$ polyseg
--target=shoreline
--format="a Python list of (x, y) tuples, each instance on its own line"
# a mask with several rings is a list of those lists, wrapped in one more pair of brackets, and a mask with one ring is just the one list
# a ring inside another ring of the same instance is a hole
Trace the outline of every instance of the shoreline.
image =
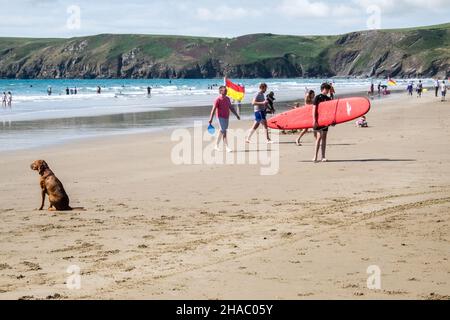
[[(109, 138), (113, 139), (118, 136), (125, 135), (133, 135), (157, 133), (166, 130), (179, 127), (184, 128), (192, 128), (193, 121), (206, 121), (209, 115), (210, 110), (208, 105), (202, 106), (188, 107), (174, 107), (161, 110), (136, 112), (95, 116), (77, 117), (72, 117), (60, 119), (49, 119), (9, 122), (3, 122), (3, 127), (9, 129), (14, 125), (17, 129), (13, 129), (24, 132), (29, 131), (28, 137), (22, 139), (35, 139), (37, 145), (18, 148), (6, 148), (0, 150), (0, 154), (23, 150), (30, 150), (47, 147), (55, 145), (62, 145), (88, 139), (105, 138)], [(76, 131), (68, 137), (60, 140), (45, 141), (49, 135), (58, 135), (58, 130), (79, 129), (79, 127), (91, 130), (86, 133)], [(304, 97), (297, 100), (288, 99), (276, 101), (276, 107), (278, 112), (282, 112), (288, 110), (288, 106), (292, 105), (297, 102), (304, 103)], [(367, 96), (367, 92), (359, 90), (348, 91), (340, 94), (337, 96), (343, 98), (351, 96)], [(244, 120), (252, 119), (252, 108), (250, 104), (243, 104), (242, 107)], [(389, 99), (401, 93), (403, 90), (393, 90), (390, 96), (382, 96), (381, 99)], [(379, 99), (376, 95), (375, 100)], [(4, 141), (5, 145), (8, 141)]]

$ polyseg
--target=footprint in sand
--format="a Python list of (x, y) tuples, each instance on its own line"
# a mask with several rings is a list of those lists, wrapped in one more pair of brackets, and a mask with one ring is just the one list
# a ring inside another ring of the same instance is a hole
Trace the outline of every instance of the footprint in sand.
[(12, 269), (12, 267), (5, 263), (1, 263), (0, 266), (0, 270)]
[(281, 238), (286, 239), (293, 237), (295, 235), (291, 232), (285, 232), (287, 233), (283, 233), (281, 236)]
[(55, 300), (66, 299), (69, 297), (65, 296), (64, 296), (58, 293), (56, 293), (52, 295), (49, 295), (45, 298), (48, 300)]
[(298, 293), (297, 296), (300, 297), (309, 297), (314, 295), (314, 293)]
[(42, 269), (39, 265), (39, 264), (34, 263), (26, 261), (25, 261), (23, 262), (22, 263), (22, 264), (28, 267), (28, 271), (37, 271)]

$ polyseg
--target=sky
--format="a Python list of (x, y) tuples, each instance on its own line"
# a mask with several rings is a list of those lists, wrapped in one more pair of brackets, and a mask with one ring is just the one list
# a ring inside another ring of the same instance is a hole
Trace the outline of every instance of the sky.
[(1, 13), (0, 18), (0, 37), (69, 37), (109, 33), (161, 34), (230, 37), (256, 33), (267, 33), (297, 35), (331, 35), (369, 29), (410, 27), (430, 25), (450, 22), (450, 0), (344, 0), (340, 1), (324, 0), (234, 0), (220, 1), (194, 0), (26, 0), (0, 0)]

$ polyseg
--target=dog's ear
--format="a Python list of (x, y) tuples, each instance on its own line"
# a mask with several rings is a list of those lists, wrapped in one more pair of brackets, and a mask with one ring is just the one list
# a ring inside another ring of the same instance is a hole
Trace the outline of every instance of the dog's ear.
[(47, 163), (44, 161), (43, 160), (40, 164), (38, 171), (39, 171), (39, 174), (42, 174), (45, 170), (49, 168)]

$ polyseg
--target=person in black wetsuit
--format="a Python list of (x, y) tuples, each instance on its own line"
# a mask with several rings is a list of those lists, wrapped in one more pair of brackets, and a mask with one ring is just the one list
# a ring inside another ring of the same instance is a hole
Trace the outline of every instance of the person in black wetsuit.
[(322, 162), (327, 162), (326, 155), (327, 138), (329, 127), (320, 127), (318, 123), (319, 114), (320, 110), (320, 104), (325, 101), (329, 101), (332, 99), (328, 96), (332, 87), (328, 83), (324, 83), (321, 87), (321, 94), (317, 95), (314, 100), (313, 107), (313, 119), (314, 131), (316, 135), (316, 140), (314, 157), (313, 162), (318, 162), (318, 156), (319, 150), (321, 147), (322, 157)]

